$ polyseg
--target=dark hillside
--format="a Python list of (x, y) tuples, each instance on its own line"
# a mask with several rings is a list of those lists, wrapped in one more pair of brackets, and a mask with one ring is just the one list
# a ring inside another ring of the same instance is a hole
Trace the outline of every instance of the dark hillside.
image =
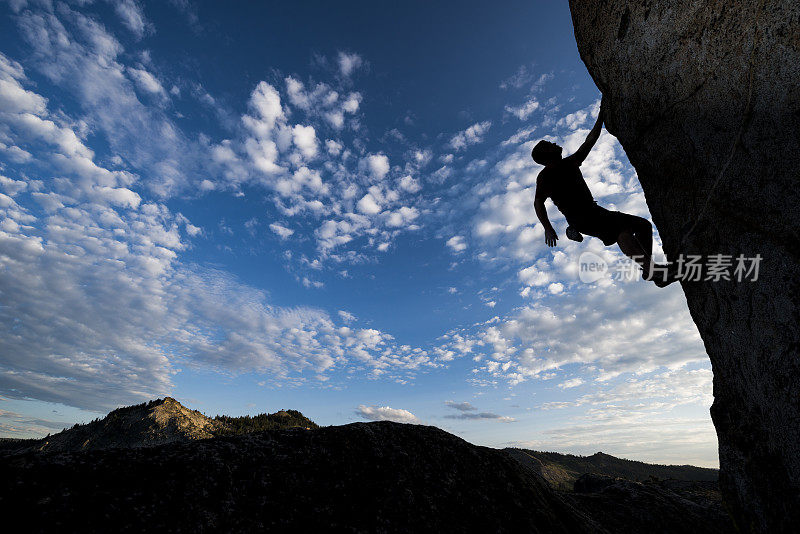
[(522, 467), (502, 451), (474, 446), (437, 428), (386, 422), (353, 424), (315, 430), (287, 429), (152, 447), (57, 453), (30, 453), (7, 457), (0, 464), (0, 513), (33, 519), (33, 530), (99, 532), (165, 531), (208, 532), (278, 531), (417, 532), (598, 532), (591, 522), (552, 491), (541, 477)]
[(571, 491), (575, 482), (581, 475), (590, 473), (622, 478), (633, 481), (643, 482), (652, 479), (673, 479), (683, 481), (701, 481), (718, 482), (718, 470), (687, 465), (666, 465), (652, 464), (619, 458), (600, 452), (588, 456), (584, 456), (510, 448), (505, 450), (519, 461), (537, 470), (556, 490)]
[[(40, 440), (6, 440), (0, 443), (0, 514), (31, 518), (30, 532), (138, 532), (142, 531), (231, 532), (274, 531), (419, 532), (657, 532), (665, 534), (698, 531), (723, 534), (731, 529), (722, 507), (716, 482), (649, 479), (643, 483), (601, 474), (580, 475), (579, 471), (622, 473), (635, 478), (655, 474), (693, 476), (692, 466), (654, 466), (598, 454), (586, 458), (514, 449), (499, 450), (476, 446), (435, 427), (378, 422), (319, 428), (299, 412), (288, 410), (254, 416), (209, 418), (168, 398), (115, 410), (105, 417)], [(556, 491), (560, 484), (569, 484), (569, 492)]]

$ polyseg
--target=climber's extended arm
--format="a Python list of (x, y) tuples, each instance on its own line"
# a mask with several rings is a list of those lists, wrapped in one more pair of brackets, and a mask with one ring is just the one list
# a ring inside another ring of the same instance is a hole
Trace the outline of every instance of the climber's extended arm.
[(549, 195), (549, 193), (546, 189), (543, 178), (541, 172), (537, 180), (537, 184), (534, 205), (535, 211), (538, 218), (544, 228), (546, 244), (551, 247), (556, 245), (557, 235), (549, 220), (544, 202)]
[(578, 165), (581, 165), (586, 158), (601, 134), (603, 125), (604, 105), (605, 99), (601, 103), (601, 107), (595, 124), (584, 142), (576, 152), (567, 158), (573, 161)]

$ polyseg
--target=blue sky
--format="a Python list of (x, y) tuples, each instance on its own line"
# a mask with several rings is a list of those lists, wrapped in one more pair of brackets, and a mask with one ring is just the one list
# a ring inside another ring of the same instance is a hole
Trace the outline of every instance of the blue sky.
[[(40, 436), (124, 405), (167, 394), (211, 415), (299, 409), (321, 425), (384, 419), (437, 425), (480, 445), (525, 447), (588, 454), (598, 451), (649, 461), (717, 466), (716, 440), (710, 419), (711, 369), (680, 289), (606, 277), (587, 285), (577, 277), (578, 256), (589, 250), (612, 264), (622, 256), (599, 241), (567, 242), (562, 217), (549, 205), (560, 246), (548, 250), (532, 204), (537, 166), (529, 157), (531, 146), (543, 136), (577, 149), (597, 115), (599, 94), (578, 57), (566, 2), (460, 2), (457, 9), (419, 1), (390, 5), (373, 2), (213, 3), (10, 0), (0, 7), (0, 435)], [(605, 132), (582, 170), (600, 204), (650, 217), (635, 175), (616, 140)]]

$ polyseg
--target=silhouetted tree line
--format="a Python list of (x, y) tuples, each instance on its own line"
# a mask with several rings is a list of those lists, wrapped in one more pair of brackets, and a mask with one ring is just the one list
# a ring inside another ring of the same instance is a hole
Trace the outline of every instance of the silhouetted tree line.
[(318, 425), (304, 416), (301, 412), (294, 410), (284, 410), (271, 414), (264, 413), (253, 416), (248, 415), (235, 417), (223, 415), (218, 415), (214, 419), (222, 423), (226, 428), (222, 431), (218, 431), (216, 435), (237, 435), (261, 431), (297, 427), (316, 429)]

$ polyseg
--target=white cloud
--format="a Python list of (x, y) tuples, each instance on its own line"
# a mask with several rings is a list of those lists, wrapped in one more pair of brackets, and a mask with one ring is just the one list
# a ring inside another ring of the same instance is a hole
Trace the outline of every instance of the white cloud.
[(531, 114), (535, 111), (540, 108), (539, 102), (535, 98), (531, 98), (521, 105), (519, 106), (506, 106), (505, 110), (515, 116), (520, 120), (527, 120)]
[(398, 184), (401, 189), (409, 193), (416, 193), (420, 191), (422, 187), (418, 180), (414, 179), (411, 175), (406, 175), (400, 179)]
[(270, 229), (282, 239), (286, 239), (294, 234), (294, 230), (293, 230), (282, 225), (277, 223), (271, 223), (269, 226)]
[(562, 389), (567, 389), (577, 387), (585, 383), (583, 379), (578, 377), (571, 379), (567, 380), (559, 384), (558, 387)]
[[(197, 365), (239, 372), (259, 372), (280, 381), (309, 372), (318, 375), (340, 365), (365, 370), (376, 376), (395, 376), (399, 370), (413, 371), (432, 365), (424, 351), (413, 354), (393, 345), (391, 337), (374, 329), (338, 328), (323, 311), (305, 308), (279, 308), (270, 305), (262, 291), (244, 285), (222, 272), (187, 268), (178, 262), (179, 252), (184, 249), (173, 218), (164, 205), (144, 204), (135, 211), (118, 212), (94, 203), (61, 208), (34, 227), (8, 224), (0, 227), (0, 267), (5, 273), (0, 282), (5, 304), (0, 310), (0, 350), (6, 356), (0, 368), (0, 391), (4, 396), (32, 398), (97, 409), (165, 394), (170, 391), (177, 357)], [(94, 213), (110, 213), (106, 223), (97, 222)], [(46, 241), (37, 235), (43, 232), (49, 237)]]
[(306, 110), (310, 108), (311, 104), (310, 97), (306, 94), (304, 84), (300, 81), (292, 77), (287, 77), (285, 80), (289, 101), (298, 108)]
[[(279, 193), (271, 198), (286, 222), (281, 225), (298, 233), (313, 227), (320, 260), (345, 261), (362, 261), (370, 253), (387, 251), (401, 231), (415, 231), (421, 227), (416, 221), (423, 213), (416, 205), (422, 199), (412, 196), (421, 189), (419, 182), (411, 177), (399, 180), (393, 189), (387, 179), (392, 169), (389, 159), (384, 153), (366, 153), (357, 117), (347, 118), (358, 112), (361, 93), (350, 91), (344, 100), (341, 95), (342, 87), (319, 82), (312, 86), (292, 77), (287, 77), (285, 98), (276, 88), (265, 82), (259, 83), (251, 95), (250, 112), (242, 117), (241, 139), (224, 140), (210, 147), (212, 159), (227, 182), (213, 184), (216, 189), (232, 188), (239, 193), (243, 184), (256, 185)], [(338, 136), (338, 130), (352, 126), (355, 138), (348, 142)], [(322, 130), (330, 134), (322, 146), (318, 135)], [(405, 157), (407, 166), (418, 159), (409, 152)], [(302, 124), (294, 124), (300, 112), (304, 116)], [(318, 224), (306, 225), (307, 219), (316, 219)]]
[[(9, 107), (0, 117), (10, 135), (16, 135), (12, 142), (20, 144), (27, 142), (43, 143), (48, 147), (42, 151), (61, 172), (79, 177), (76, 183), (76, 189), (81, 196), (118, 206), (136, 208), (139, 204), (141, 196), (127, 188), (135, 181), (135, 177), (129, 173), (121, 171), (110, 171), (95, 164), (93, 151), (86, 146), (71, 127), (57, 125), (50, 117), (45, 105), (46, 101), (37, 95), (24, 91), (26, 102), (36, 102), (36, 107), (24, 106)], [(21, 69), (16, 69), (11, 61), (3, 57), (0, 66), (6, 81), (10, 82), (10, 87), (19, 86), (19, 81), (9, 76), (10, 72), (24, 81), (24, 74)], [(18, 91), (11, 90), (11, 94), (20, 95)], [(37, 114), (29, 113), (34, 107)], [(17, 146), (19, 152), (27, 152)]]
[(336, 129), (340, 129), (343, 128), (345, 121), (343, 113), (339, 111), (330, 111), (325, 114), (325, 117), (329, 124)]
[(453, 251), (457, 253), (466, 250), (467, 245), (463, 236), (453, 236), (446, 241), (446, 245)]
[(195, 177), (206, 173), (199, 172), (202, 150), (197, 142), (187, 138), (165, 113), (161, 106), (148, 106), (139, 101), (132, 81), (126, 75), (126, 67), (119, 61), (123, 46), (97, 20), (62, 3), (54, 13), (43, 4), (30, 6), (19, 14), (16, 20), (22, 36), (21, 44), (37, 60), (31, 65), (52, 84), (59, 86), (75, 99), (86, 125), (91, 124), (93, 136), (103, 136), (110, 151), (124, 158), (127, 163), (146, 176), (145, 186), (158, 197), (166, 197), (185, 187)]
[(580, 110), (573, 113), (567, 115), (558, 121), (558, 126), (565, 126), (571, 130), (575, 130), (580, 127), (584, 125), (590, 116), (588, 110)]
[(541, 91), (545, 84), (554, 77), (552, 73), (546, 73), (542, 74), (537, 77), (526, 65), (521, 65), (515, 74), (500, 83), (500, 88), (505, 89), (519, 89), (528, 84), (531, 92), (537, 92)]
[(565, 285), (559, 282), (556, 282), (554, 283), (549, 284), (548, 289), (549, 292), (554, 295), (562, 293), (564, 290)]
[(0, 54), (0, 108), (3, 112), (10, 113), (27, 113), (40, 114), (44, 112), (47, 104), (47, 100), (39, 95), (23, 88), (19, 81), (25, 79), (24, 73), (21, 67), (15, 62)]
[(451, 138), (450, 143), (450, 147), (456, 151), (464, 149), (469, 146), (483, 142), (483, 137), (492, 125), (491, 121), (484, 121), (482, 122), (476, 123), (465, 130), (458, 133)]
[(357, 112), (359, 108), (362, 98), (360, 93), (355, 92), (349, 94), (347, 98), (342, 104), (342, 109), (344, 112), (352, 114)]
[(135, 0), (113, 0), (115, 10), (125, 26), (139, 38), (143, 37), (146, 31), (149, 26), (145, 18), (140, 5)]
[(363, 58), (359, 54), (353, 53), (339, 52), (338, 57), (338, 63), (341, 76), (348, 77), (356, 70), (364, 64)]
[(339, 155), (343, 149), (343, 145), (340, 143), (330, 139), (325, 141), (326, 152), (327, 151), (329, 155), (334, 157)]
[(364, 159), (364, 163), (367, 169), (376, 180), (381, 180), (388, 174), (390, 167), (388, 157), (382, 154), (373, 154)]
[(398, 210), (387, 213), (386, 225), (389, 227), (394, 228), (406, 227), (419, 217), (420, 213), (418, 209), (413, 207), (408, 207), (402, 206)]
[(501, 82), (499, 87), (502, 89), (506, 89), (513, 88), (518, 89), (532, 80), (532, 75), (526, 65), (520, 66), (515, 74), (506, 79)]
[(526, 306), (483, 331), (479, 336), (491, 352), (492, 359), (503, 364), (498, 366), (490, 363), (480, 369), (494, 376), (503, 377), (514, 383), (530, 378), (538, 378), (544, 373), (577, 363), (603, 381), (625, 373), (639, 373), (653, 371), (661, 367), (678, 368), (691, 363), (705, 362), (707, 358), (695, 326), (688, 315), (682, 293), (676, 288), (659, 289), (651, 284), (640, 281), (604, 286), (588, 285), (572, 288), (569, 298), (557, 296), (546, 304), (539, 302)]
[(489, 237), (495, 234), (507, 234), (519, 231), (524, 228), (533, 226), (539, 222), (532, 208), (535, 188), (529, 187), (497, 194), (482, 201), (475, 227), (475, 233), (482, 237)]
[(29, 152), (17, 146), (13, 145), (10, 146), (0, 142), (0, 151), (10, 162), (19, 164), (31, 162), (33, 159), (33, 155)]
[(340, 310), (339, 309), (338, 314), (341, 319), (347, 323), (351, 323), (355, 321), (356, 319), (355, 315), (345, 310)]
[(380, 205), (376, 201), (372, 195), (368, 193), (361, 198), (357, 204), (358, 210), (362, 213), (369, 215), (380, 213), (381, 209)]
[(306, 277), (302, 277), (302, 284), (307, 288), (316, 288), (318, 289), (324, 287), (324, 283), (320, 281), (318, 281), (312, 280)]
[(259, 122), (252, 122), (251, 128), (257, 133), (265, 136), (271, 133), (277, 122), (285, 119), (284, 111), (281, 102), (280, 94), (273, 86), (262, 80), (252, 92), (250, 99), (250, 105), (257, 114), (255, 119)]
[[(182, 235), (198, 235), (203, 231), (162, 203), (142, 200), (135, 175), (125, 171), (112, 171), (96, 163), (94, 153), (71, 126), (82, 123), (48, 111), (46, 100), (32, 93), (14, 89), (0, 118), (5, 146), (37, 144), (37, 167), (47, 174), (71, 178), (41, 181), (22, 176), (0, 178), (0, 290), (4, 302), (0, 310), (0, 353), (7, 355), (0, 366), (0, 393), (9, 397), (35, 399), (100, 410), (169, 393), (178, 363), (238, 372), (259, 372), (274, 380), (303, 380), (307, 372), (319, 377), (338, 366), (368, 373), (372, 376), (407, 380), (411, 374), (436, 365), (424, 350), (396, 345), (388, 334), (372, 329), (339, 326), (323, 311), (307, 308), (282, 308), (271, 305), (263, 291), (245, 285), (223, 272), (182, 265), (180, 255), (187, 247)], [(268, 160), (282, 142), (280, 128), (286, 122), (278, 93), (261, 83), (251, 97), (253, 152)], [(290, 177), (300, 190), (326, 194), (318, 172), (300, 166)], [(370, 226), (364, 217), (351, 214), (334, 225), (330, 239), (341, 238)], [(25, 80), (23, 71), (12, 61), (0, 55), (3, 78), (11, 84)], [(216, 145), (213, 155), (221, 164), (240, 161), (229, 142)], [(112, 110), (136, 110), (130, 85), (115, 86), (133, 107)], [(112, 55), (117, 53), (113, 41), (101, 40), (92, 46)], [(149, 162), (126, 154), (124, 162), (148, 168)], [(279, 235), (288, 235), (293, 229), (274, 223), (269, 227)], [(86, 22), (97, 38), (106, 36), (98, 26)], [(115, 65), (116, 79), (124, 81), (122, 66)], [(54, 77), (67, 76), (63, 71), (52, 71)], [(71, 50), (77, 58), (82, 50)]]
[(14, 180), (10, 178), (0, 175), (0, 187), (9, 195), (13, 197), (23, 191), (27, 190), (28, 186), (27, 182), (23, 180)]
[(163, 98), (166, 98), (166, 92), (158, 79), (147, 70), (128, 67), (127, 70), (129, 74), (142, 92), (158, 95)]
[(550, 271), (551, 266), (545, 261), (539, 260), (537, 264), (526, 268), (519, 271), (518, 276), (519, 280), (524, 284), (530, 286), (542, 286), (547, 285), (551, 282), (553, 274)]
[(357, 231), (359, 225), (354, 225), (350, 222), (346, 220), (337, 221), (333, 220), (325, 220), (315, 232), (319, 245), (324, 252), (328, 250), (352, 241), (353, 237), (350, 233)]
[(191, 237), (195, 237), (203, 234), (203, 228), (199, 227), (192, 224), (187, 220), (184, 227), (187, 234)]
[[(301, 110), (306, 115), (307, 119), (324, 121), (325, 125), (331, 127), (335, 130), (343, 130), (347, 124), (347, 115), (353, 115), (358, 111), (362, 96), (357, 92), (350, 92), (344, 99), (337, 90), (325, 83), (318, 83), (307, 89), (303, 82), (291, 76), (285, 79), (288, 102), (297, 109)], [(357, 124), (356, 120), (351, 124)]]
[(295, 125), (292, 132), (294, 143), (306, 158), (313, 158), (317, 153), (317, 141), (314, 126), (307, 126)]
[(361, 417), (371, 421), (391, 421), (401, 423), (409, 423), (418, 424), (420, 421), (414, 414), (406, 410), (393, 408), (386, 406), (372, 406), (360, 405), (355, 413)]
[(278, 164), (278, 151), (277, 146), (273, 141), (265, 139), (259, 140), (250, 137), (245, 143), (245, 149), (255, 169), (267, 174), (277, 174), (285, 170), (283, 167)]

